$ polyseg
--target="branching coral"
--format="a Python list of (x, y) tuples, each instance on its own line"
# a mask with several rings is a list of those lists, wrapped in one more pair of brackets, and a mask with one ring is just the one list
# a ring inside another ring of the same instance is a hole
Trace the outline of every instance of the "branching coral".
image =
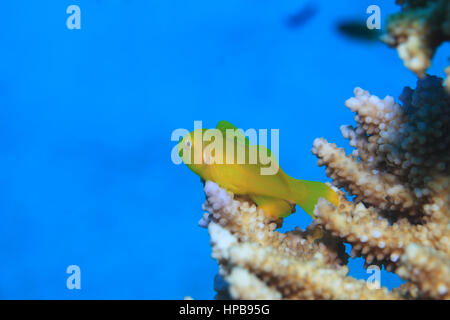
[(424, 76), (426, 70), (429, 66), (437, 48), (441, 43), (450, 39), (450, 2), (447, 0), (404, 0), (396, 2), (402, 5), (402, 12), (390, 16), (387, 23), (387, 34), (381, 39), (387, 44), (396, 48), (400, 57), (404, 62), (405, 66), (413, 71), (420, 76)]
[[(213, 248), (213, 256), (220, 264), (219, 279), (224, 279), (227, 285), (218, 286), (218, 298), (253, 299), (387, 299), (410, 298), (449, 298), (450, 276), (450, 246), (449, 211), (450, 195), (449, 159), (450, 141), (448, 136), (450, 99), (439, 78), (428, 77), (419, 80), (416, 89), (406, 88), (401, 96), (402, 106), (391, 97), (380, 99), (359, 88), (355, 89), (355, 97), (348, 100), (346, 106), (356, 113), (356, 127), (344, 126), (340, 130), (354, 148), (352, 155), (347, 156), (343, 150), (321, 138), (314, 142), (313, 153), (319, 157), (319, 165), (327, 167), (326, 172), (336, 186), (355, 196), (350, 202), (344, 192), (336, 189), (340, 197), (340, 207), (335, 206), (321, 197), (315, 209), (316, 220), (304, 231), (298, 229), (284, 234), (275, 230), (282, 224), (282, 220), (274, 221), (247, 198), (233, 195), (209, 180), (205, 184), (206, 199), (203, 209), (207, 211), (199, 224), (208, 228)], [(352, 256), (363, 256), (368, 264), (384, 265), (409, 281), (404, 285), (390, 292), (385, 288), (373, 290), (363, 281), (348, 276), (347, 261), (343, 242), (352, 244)]]
[(401, 265), (398, 271), (400, 275), (411, 280), (412, 283), (418, 286), (423, 295), (429, 297), (437, 299), (450, 299), (450, 294), (449, 290), (450, 286), (450, 267), (448, 254), (446, 255), (431, 248), (425, 247), (412, 243), (407, 246), (405, 254), (402, 256)]
[(353, 245), (352, 256), (365, 256), (367, 264), (385, 264), (389, 270), (397, 270), (398, 274), (417, 285), (419, 297), (448, 298), (450, 280), (448, 272), (450, 265), (450, 177), (449, 173), (450, 151), (450, 138), (448, 134), (450, 110), (450, 98), (442, 84), (442, 78), (428, 77), (417, 81), (417, 89), (406, 88), (400, 98), (404, 105), (397, 104), (391, 97), (380, 99), (359, 88), (355, 89), (355, 97), (348, 100), (346, 106), (355, 112), (356, 127), (342, 126), (341, 131), (355, 149), (351, 156), (347, 156), (344, 151), (322, 139), (315, 139), (313, 151), (319, 158), (319, 165), (327, 166), (326, 172), (336, 186), (342, 188), (355, 197), (351, 203), (342, 196), (340, 208), (336, 207), (321, 199), (316, 207), (317, 223), (333, 234)]
[[(405, 88), (398, 103), (390, 96), (381, 99), (360, 88), (355, 88), (354, 95), (345, 105), (355, 113), (356, 126), (341, 126), (341, 132), (353, 148), (352, 155), (346, 155), (345, 151), (322, 138), (314, 140), (313, 153), (319, 158), (318, 165), (326, 167), (326, 173), (331, 179), (340, 198), (339, 208), (321, 197), (313, 211), (317, 218), (305, 231), (298, 229), (284, 234), (276, 230), (283, 223), (282, 219), (275, 221), (269, 217), (249, 199), (231, 194), (213, 182), (206, 180), (204, 188), (206, 199), (203, 209), (207, 211), (199, 224), (208, 228), (213, 249), (213, 257), (219, 262), (219, 274), (216, 279), (217, 298), (256, 299), (413, 299), (421, 298), (450, 299), (450, 137), (448, 132), (450, 125), (450, 67), (446, 68), (447, 80), (444, 86), (443, 79), (424, 75), (437, 47), (450, 38), (450, 2), (445, 0), (408, 0), (398, 1), (402, 6), (402, 12), (390, 18), (384, 40), (396, 48), (405, 65), (420, 76), (416, 89)], [(390, 292), (385, 288), (376, 289), (365, 282), (348, 276), (347, 259), (343, 243), (351, 244), (353, 257), (363, 257), (368, 265), (383, 265), (400, 276), (408, 282)]]
[(210, 213), (202, 219), (201, 225), (207, 226), (204, 224), (205, 218), (208, 226), (212, 221), (229, 231), (238, 241), (245, 242), (252, 242), (264, 247), (270, 246), (276, 248), (282, 252), (306, 261), (313, 261), (319, 265), (331, 266), (337, 268), (346, 263), (347, 259), (344, 246), (336, 242), (330, 234), (325, 234), (315, 225), (311, 225), (305, 232), (299, 229), (286, 233), (282, 233), (274, 230), (280, 225), (281, 221), (274, 221), (266, 215), (263, 210), (256, 207), (250, 200), (242, 198), (234, 198), (232, 194), (219, 187), (216, 183), (207, 181), (204, 188), (207, 200), (202, 208)]
[[(347, 277), (348, 270), (346, 266), (347, 259), (342, 242), (325, 231), (316, 223), (311, 224), (306, 231), (296, 230), (284, 234), (274, 230), (282, 221), (273, 221), (266, 217), (264, 212), (246, 199), (236, 198), (213, 182), (207, 181), (205, 185), (206, 201), (203, 208), (209, 212), (201, 221), (201, 225), (208, 226), (213, 248), (213, 256), (220, 264), (220, 275), (228, 282), (228, 293), (236, 299), (394, 299), (399, 297), (385, 289), (373, 290), (365, 281)], [(220, 292), (220, 298), (225, 297), (224, 293)]]

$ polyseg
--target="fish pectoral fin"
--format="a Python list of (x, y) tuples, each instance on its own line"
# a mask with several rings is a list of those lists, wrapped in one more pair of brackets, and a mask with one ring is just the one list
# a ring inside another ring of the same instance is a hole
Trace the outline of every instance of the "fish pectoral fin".
[(295, 204), (292, 203), (283, 199), (276, 198), (268, 196), (258, 195), (251, 195), (250, 198), (256, 203), (259, 208), (263, 209), (266, 215), (277, 219), (286, 217), (295, 212)]

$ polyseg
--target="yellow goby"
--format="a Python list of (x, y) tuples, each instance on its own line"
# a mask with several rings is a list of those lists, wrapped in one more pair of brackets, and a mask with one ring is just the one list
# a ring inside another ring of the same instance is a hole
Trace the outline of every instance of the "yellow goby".
[(335, 191), (327, 185), (321, 182), (310, 181), (295, 179), (283, 172), (277, 162), (277, 173), (269, 175), (260, 174), (262, 170), (269, 163), (277, 161), (269, 149), (260, 145), (250, 145), (249, 141), (241, 131), (226, 121), (221, 121), (215, 130), (197, 129), (184, 136), (178, 143), (178, 153), (182, 160), (190, 169), (204, 180), (214, 181), (219, 185), (237, 195), (249, 196), (268, 216), (275, 218), (283, 218), (295, 212), (295, 203), (314, 218), (313, 210), (319, 198), (323, 197), (335, 205), (339, 206), (339, 198)]

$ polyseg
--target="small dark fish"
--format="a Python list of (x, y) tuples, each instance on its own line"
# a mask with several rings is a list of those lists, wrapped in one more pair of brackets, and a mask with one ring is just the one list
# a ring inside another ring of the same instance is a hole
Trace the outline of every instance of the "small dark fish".
[(290, 16), (286, 19), (286, 25), (290, 28), (297, 28), (303, 25), (308, 22), (311, 18), (315, 16), (319, 10), (318, 11), (318, 6), (311, 2), (309, 3), (308, 3), (303, 7), (296, 13)]
[(342, 34), (348, 37), (360, 40), (373, 41), (378, 40), (381, 35), (381, 30), (375, 29), (369, 29), (367, 26), (365, 21), (351, 20), (342, 21), (337, 23), (337, 30)]

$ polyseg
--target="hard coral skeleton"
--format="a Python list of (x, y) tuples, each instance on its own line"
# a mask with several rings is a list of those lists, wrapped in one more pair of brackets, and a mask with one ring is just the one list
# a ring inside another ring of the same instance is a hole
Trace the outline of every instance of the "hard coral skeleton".
[[(209, 230), (214, 258), (219, 262), (219, 272), (215, 282), (217, 299), (450, 299), (450, 138), (449, 134), (450, 86), (450, 67), (446, 67), (447, 78), (445, 86), (440, 78), (425, 75), (438, 45), (450, 39), (450, 2), (446, 0), (396, 0), (402, 7), (402, 12), (391, 16), (387, 24), (387, 33), (382, 40), (396, 48), (405, 65), (420, 77), (416, 89), (405, 88), (400, 98), (401, 104), (389, 96), (381, 99), (360, 88), (355, 88), (354, 95), (345, 105), (355, 113), (356, 126), (342, 126), (340, 131), (354, 149), (351, 155), (346, 155), (345, 151), (322, 138), (314, 140), (313, 153), (319, 158), (318, 165), (324, 166), (340, 197), (340, 206), (336, 207), (324, 199), (320, 198), (313, 212), (317, 218), (305, 231), (298, 229), (285, 233), (277, 231), (284, 220), (272, 220), (249, 199), (231, 194), (213, 182), (206, 180), (204, 188), (206, 200), (203, 208), (206, 212), (199, 224)], [(368, 265), (382, 265), (408, 281), (392, 291), (349, 277), (344, 243), (352, 244), (352, 257), (362, 256)]]
[(389, 17), (387, 23), (387, 32), (381, 39), (389, 45), (396, 48), (399, 55), (406, 67), (415, 72), (418, 76), (423, 77), (429, 66), (438, 46), (444, 42), (450, 40), (450, 2), (447, 0), (404, 0), (396, 2), (402, 6), (402, 11)]
[[(380, 99), (359, 88), (355, 89), (355, 97), (348, 100), (345, 105), (356, 113), (356, 127), (346, 126), (341, 127), (342, 135), (350, 140), (350, 145), (355, 148), (351, 156), (347, 156), (343, 150), (321, 138), (315, 140), (313, 150), (319, 159), (319, 165), (326, 166), (326, 172), (336, 186), (343, 189), (355, 198), (349, 202), (342, 193), (340, 208), (338, 208), (321, 199), (315, 209), (318, 224), (335, 236), (353, 245), (352, 256), (363, 256), (368, 264), (381, 264), (418, 286), (419, 292), (415, 296), (426, 298), (450, 298), (447, 291), (450, 287), (450, 211), (450, 177), (449, 173), (450, 145), (449, 128), (450, 98), (442, 84), (443, 80), (434, 76), (418, 80), (417, 89), (406, 88), (400, 98), (404, 105), (397, 104), (390, 96)], [(429, 268), (440, 272), (431, 272)]]
[[(345, 151), (321, 138), (314, 141), (313, 152), (319, 159), (319, 165), (326, 166), (326, 173), (332, 180), (340, 197), (339, 208), (321, 197), (315, 209), (316, 219), (305, 231), (298, 229), (285, 233), (277, 231), (283, 221), (270, 218), (249, 199), (229, 193), (213, 182), (206, 180), (204, 188), (206, 199), (203, 209), (207, 211), (199, 224), (209, 229), (214, 256), (220, 267), (218, 280), (226, 284), (219, 287), (217, 298), (252, 299), (382, 299), (425, 298), (448, 299), (450, 284), (450, 247), (449, 210), (450, 196), (449, 159), (450, 141), (448, 136), (450, 99), (438, 77), (427, 77), (418, 81), (416, 89), (406, 88), (400, 98), (402, 106), (391, 97), (380, 99), (359, 88), (355, 89), (355, 96), (346, 102), (347, 107), (356, 113), (356, 126), (343, 126), (340, 130), (354, 148), (352, 155), (346, 155)], [(363, 256), (367, 265), (383, 265), (409, 282), (392, 291), (382, 288), (375, 290), (364, 281), (349, 277), (344, 243), (352, 244), (352, 257)], [(349, 200), (345, 191), (354, 198)]]

